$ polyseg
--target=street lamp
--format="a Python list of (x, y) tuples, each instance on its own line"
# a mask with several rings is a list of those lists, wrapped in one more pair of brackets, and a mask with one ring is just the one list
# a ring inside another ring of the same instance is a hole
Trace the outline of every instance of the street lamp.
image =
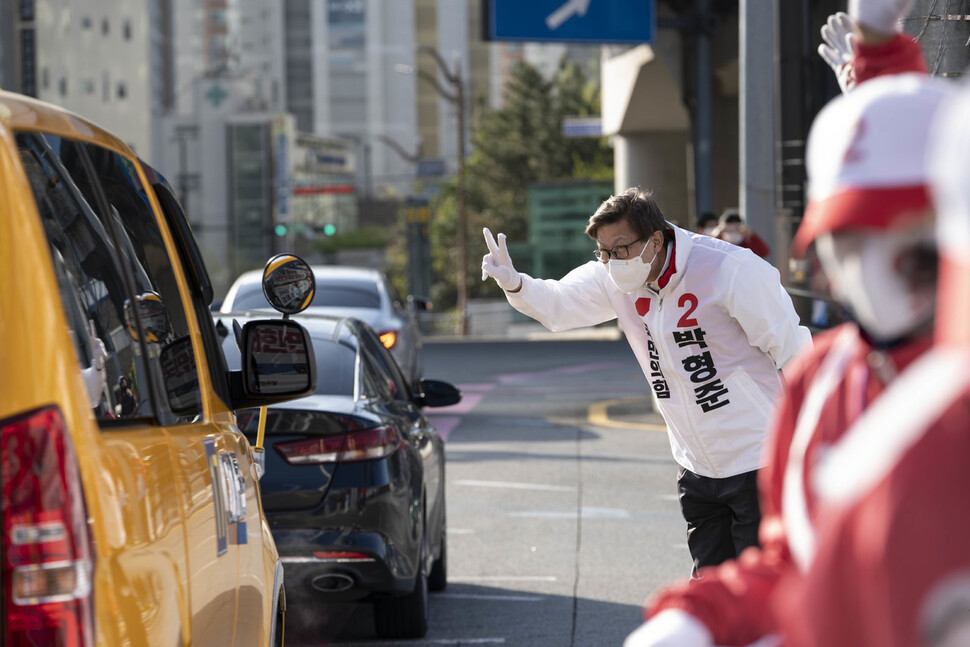
[(458, 127), (458, 240), (458, 264), (459, 272), (457, 286), (457, 307), (459, 315), (458, 334), (463, 336), (467, 334), (468, 315), (467, 310), (467, 257), (468, 253), (467, 236), (467, 219), (465, 201), (465, 93), (460, 61), (456, 62), (454, 72), (450, 71), (442, 56), (434, 47), (422, 45), (417, 48), (418, 53), (426, 53), (432, 56), (449, 87), (444, 87), (437, 77), (419, 69), (410, 71), (431, 85), (441, 97), (456, 107)]

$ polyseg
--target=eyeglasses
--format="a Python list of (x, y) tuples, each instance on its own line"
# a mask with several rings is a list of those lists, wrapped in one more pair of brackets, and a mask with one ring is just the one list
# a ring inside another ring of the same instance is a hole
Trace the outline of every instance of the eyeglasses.
[(594, 257), (598, 260), (605, 263), (612, 258), (618, 260), (626, 260), (629, 255), (629, 248), (634, 245), (643, 240), (643, 237), (625, 245), (619, 245), (611, 249), (598, 249), (593, 252)]

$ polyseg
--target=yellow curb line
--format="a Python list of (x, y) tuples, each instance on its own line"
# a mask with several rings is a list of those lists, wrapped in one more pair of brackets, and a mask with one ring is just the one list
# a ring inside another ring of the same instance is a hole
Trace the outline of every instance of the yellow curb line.
[(610, 407), (625, 403), (638, 401), (642, 398), (618, 398), (595, 403), (589, 406), (587, 417), (589, 423), (596, 426), (615, 428), (631, 429), (666, 432), (667, 428), (666, 425), (651, 424), (647, 423), (624, 422), (616, 421), (609, 418), (608, 411)]

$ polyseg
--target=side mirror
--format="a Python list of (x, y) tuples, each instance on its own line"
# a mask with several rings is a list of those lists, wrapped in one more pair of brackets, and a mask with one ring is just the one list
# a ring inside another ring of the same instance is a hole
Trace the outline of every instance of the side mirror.
[(449, 383), (444, 381), (428, 379), (420, 379), (416, 390), (418, 394), (414, 398), (415, 402), (420, 406), (425, 407), (442, 407), (456, 404), (461, 401), (462, 396), (461, 392), (455, 387)]
[(131, 300), (126, 300), (124, 306), (124, 314), (129, 332), (133, 340), (139, 341), (139, 335), (136, 321), (140, 322), (148, 343), (168, 343), (172, 336), (168, 313), (161, 296), (157, 292), (148, 291), (137, 294), (133, 304)]
[(433, 304), (431, 300), (427, 298), (413, 295), (408, 295), (407, 300), (409, 308), (415, 312), (431, 311), (433, 308)]
[(263, 292), (272, 307), (285, 315), (297, 314), (308, 307), (315, 293), (315, 279), (312, 269), (303, 259), (291, 254), (281, 254), (270, 259), (265, 266), (262, 279)]
[(292, 320), (257, 320), (246, 323), (241, 329), (241, 371), (231, 372), (232, 405), (233, 409), (263, 406), (305, 396), (314, 392), (317, 380), (315, 359), (309, 334), (302, 326)]

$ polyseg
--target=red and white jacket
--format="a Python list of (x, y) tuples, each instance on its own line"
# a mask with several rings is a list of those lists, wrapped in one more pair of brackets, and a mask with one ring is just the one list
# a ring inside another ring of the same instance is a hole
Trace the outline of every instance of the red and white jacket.
[(722, 478), (761, 468), (764, 436), (782, 385), (778, 371), (798, 352), (812, 343), (808, 329), (798, 326), (798, 318), (775, 268), (745, 248), (668, 225), (674, 237), (667, 245), (666, 267), (655, 285), (627, 295), (612, 283), (605, 264), (592, 261), (571, 271), (560, 280), (538, 280), (523, 274), (521, 291), (505, 294), (512, 306), (554, 331), (594, 325), (617, 318), (651, 387), (655, 403), (666, 422), (674, 458), (682, 467), (706, 477)]
[(785, 631), (785, 645), (793, 647), (945, 647), (970, 644), (970, 553), (967, 543), (970, 532), (967, 498), (970, 491), (970, 432), (970, 353), (968, 349), (933, 348), (894, 382), (884, 396), (829, 454), (816, 470), (822, 513), (812, 567), (800, 583), (782, 582), (775, 603)]
[(815, 542), (816, 499), (810, 477), (819, 459), (882, 393), (891, 378), (931, 346), (929, 336), (900, 346), (888, 352), (878, 352), (862, 337), (854, 324), (846, 324), (816, 336), (813, 350), (795, 359), (786, 373), (788, 384), (766, 446), (766, 467), (758, 474), (763, 519), (760, 526), (760, 548), (749, 548), (736, 560), (700, 570), (701, 579), (681, 582), (655, 594), (647, 605), (648, 617), (667, 609), (679, 609), (689, 613), (706, 625), (717, 645), (746, 645), (779, 630), (771, 606), (776, 586), (785, 577), (797, 579), (810, 558)]

